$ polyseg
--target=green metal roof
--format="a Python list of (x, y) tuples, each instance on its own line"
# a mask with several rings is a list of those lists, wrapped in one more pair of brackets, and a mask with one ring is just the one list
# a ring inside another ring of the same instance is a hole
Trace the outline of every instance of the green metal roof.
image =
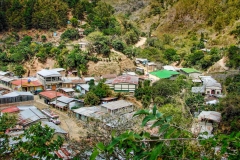
[(193, 68), (181, 68), (181, 70), (187, 73), (201, 73), (201, 72)]
[(159, 71), (150, 72), (150, 74), (162, 79), (167, 78), (169, 78), (173, 76), (174, 75), (178, 75), (179, 73), (175, 71), (163, 70), (157, 70)]

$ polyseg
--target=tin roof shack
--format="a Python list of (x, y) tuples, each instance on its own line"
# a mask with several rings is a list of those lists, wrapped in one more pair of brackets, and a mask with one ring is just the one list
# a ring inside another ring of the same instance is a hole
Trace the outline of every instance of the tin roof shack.
[(201, 74), (201, 72), (193, 68), (181, 68), (180, 71), (181, 73), (191, 78), (192, 79), (199, 79), (199, 77)]
[[(206, 139), (214, 136), (213, 135), (212, 133), (214, 128), (213, 123), (215, 122), (219, 123), (221, 120), (221, 113), (213, 111), (203, 111), (198, 115), (199, 125), (200, 130), (199, 133), (199, 137), (205, 138)], [(207, 132), (207, 135), (202, 133), (204, 133)]]
[(19, 102), (31, 101), (35, 99), (34, 98), (33, 94), (32, 94), (29, 92), (20, 92), (14, 91), (16, 92), (11, 92), (7, 94), (0, 96), (0, 104), (14, 103)]
[(87, 93), (88, 91), (89, 93), (89, 86), (90, 88), (89, 84), (79, 84), (75, 86), (77, 87), (76, 88), (80, 93), (80, 95), (83, 95)]
[(66, 96), (62, 96), (58, 98), (57, 97), (57, 101), (53, 101), (49, 103), (52, 104), (57, 108), (64, 110), (67, 110), (72, 108), (73, 107), (82, 107), (84, 106), (84, 102), (81, 100), (76, 99), (67, 97)]
[(131, 103), (127, 101), (123, 100), (119, 100), (117, 101), (101, 104), (101, 109), (106, 112), (112, 115), (121, 115), (126, 113), (133, 112), (134, 110), (134, 105)]
[(147, 68), (148, 72), (151, 71), (152, 71), (156, 70), (156, 66), (158, 66), (153, 62), (148, 62), (147, 64)]
[(62, 93), (69, 96), (69, 97), (73, 97), (74, 95), (75, 90), (71, 88), (62, 88), (58, 89), (58, 92)]
[(8, 77), (0, 76), (0, 84), (2, 84), (6, 86), (11, 88), (11, 81), (12, 81), (15, 79), (13, 78)]
[(113, 87), (114, 91), (119, 92), (134, 92), (138, 85), (139, 78), (137, 76), (123, 75), (122, 76), (116, 77), (112, 82)]
[(11, 88), (14, 90), (18, 90), (19, 87), (21, 87), (22, 91), (28, 91), (33, 93), (33, 92), (37, 91), (39, 92), (43, 90), (43, 87), (41, 83), (37, 80), (30, 81), (32, 80), (30, 79), (17, 79), (19, 80), (15, 80), (11, 81)]
[(56, 88), (57, 88), (61, 85), (62, 81), (62, 76), (58, 71), (54, 70), (48, 70), (44, 69), (42, 70), (37, 72), (37, 78), (42, 84), (44, 88), (45, 89), (49, 89), (56, 90)]
[(19, 113), (19, 124), (20, 124), (25, 127), (29, 126), (30, 125), (39, 121), (48, 121), (48, 117), (41, 112), (41, 111), (37, 109), (30, 108), (25, 110), (24, 110)]
[(39, 97), (40, 99), (43, 98), (45, 103), (47, 104), (52, 101), (56, 99), (58, 97), (65, 96), (65, 94), (55, 91), (44, 91), (39, 93)]
[(5, 71), (0, 71), (0, 76), (12, 76), (13, 74), (12, 73), (8, 71), (4, 72)]
[(83, 121), (87, 121), (93, 118), (94, 119), (102, 119), (105, 114), (106, 116), (106, 113), (102, 111), (100, 107), (95, 107), (96, 106), (92, 107), (83, 107), (78, 109), (74, 109), (73, 112), (76, 114), (76, 118)]
[(176, 70), (173, 66), (167, 65), (163, 66), (164, 71), (165, 70), (172, 71), (176, 71)]
[(51, 122), (46, 121), (42, 121), (42, 126), (45, 126), (46, 125), (51, 128), (54, 129), (55, 133), (54, 136), (58, 136), (58, 135), (64, 138), (66, 138), (68, 133), (64, 130), (55, 124)]
[(85, 80), (78, 77), (63, 77), (62, 80), (62, 87), (67, 88), (72, 88), (76, 87), (77, 84), (86, 84), (86, 81)]

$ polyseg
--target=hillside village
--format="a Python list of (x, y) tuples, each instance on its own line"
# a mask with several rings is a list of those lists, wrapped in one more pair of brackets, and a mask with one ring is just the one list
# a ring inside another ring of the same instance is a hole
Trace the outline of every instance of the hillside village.
[(240, 133), (239, 105), (240, 97), (240, 40), (239, 5), (238, 1), (226, 1), (202, 0), (198, 1), (170, 0), (161, 1), (153, 0), (138, 1), (134, 0), (111, 1), (105, 0), (84, 0), (28, 1), (10, 0), (1, 2), (0, 7), (0, 159), (88, 159), (92, 160), (115, 159), (123, 160), (128, 159), (149, 159), (153, 160), (166, 159), (239, 159), (240, 153), (239, 147)]

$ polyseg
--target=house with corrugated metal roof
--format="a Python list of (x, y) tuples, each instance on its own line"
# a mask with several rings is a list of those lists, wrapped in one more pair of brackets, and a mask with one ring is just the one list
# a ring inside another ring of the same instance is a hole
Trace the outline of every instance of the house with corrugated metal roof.
[(11, 81), (11, 88), (14, 90), (19, 90), (21, 88), (22, 91), (28, 91), (33, 93), (33, 92), (37, 91), (39, 92), (43, 90), (43, 86), (42, 85), (38, 80), (34, 79), (32, 81), (29, 77), (29, 79), (20, 79)]
[(14, 91), (16, 92), (11, 92), (7, 94), (3, 95), (0, 96), (0, 104), (14, 103), (19, 102), (30, 101), (34, 100), (34, 98), (33, 94), (32, 94), (29, 92), (20, 92)]
[(84, 102), (82, 100), (74, 99), (76, 98), (71, 98), (64, 96), (60, 96), (62, 97), (56, 98), (58, 99), (51, 102), (49, 103), (51, 104), (55, 107), (62, 110), (67, 110), (72, 108), (73, 107), (82, 107), (84, 106)]
[(121, 76), (119, 76), (115, 78), (112, 82), (113, 88), (114, 91), (119, 92), (134, 92), (136, 88), (137, 90), (139, 78), (137, 76), (123, 75)]
[(59, 92), (69, 96), (69, 97), (73, 97), (74, 95), (75, 90), (71, 88), (59, 88), (58, 91)]

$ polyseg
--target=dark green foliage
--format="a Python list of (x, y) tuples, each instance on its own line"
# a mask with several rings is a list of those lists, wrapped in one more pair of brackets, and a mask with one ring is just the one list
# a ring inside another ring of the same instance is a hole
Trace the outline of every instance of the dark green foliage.
[(167, 59), (169, 61), (173, 61), (180, 60), (176, 57), (177, 53), (176, 50), (171, 48), (170, 49), (166, 49), (164, 52), (164, 56), (166, 60)]
[(1, 10), (0, 15), (0, 22), (1, 20), (0, 30), (6, 29), (7, 28), (20, 29), (24, 28), (25, 29), (38, 28), (45, 29), (54, 28), (58, 28), (66, 25), (67, 17), (67, 4), (64, 2), (60, 0), (53, 1), (49, 0), (42, 1), (40, 0), (28, 0), (24, 1), (16, 0), (11, 0), (9, 1), (2, 1), (1, 4), (1, 8), (4, 10)]
[(158, 49), (153, 47), (147, 47), (145, 48), (138, 53), (137, 56), (139, 56), (143, 58), (147, 58), (151, 61), (155, 61), (164, 63), (166, 62), (167, 64), (165, 57), (164, 59), (164, 55), (161, 50)]
[(114, 40), (112, 43), (113, 48), (118, 51), (123, 52), (123, 51), (125, 48), (125, 44), (120, 40)]
[(11, 149), (9, 146), (9, 136), (6, 134), (5, 133), (6, 130), (15, 126), (17, 122), (17, 118), (15, 116), (9, 115), (6, 113), (5, 113), (1, 116), (0, 117), (0, 146), (1, 146), (0, 149), (0, 159), (6, 159), (4, 158), (3, 157), (8, 154), (7, 153), (7, 152), (12, 150)]
[(204, 103), (204, 97), (200, 94), (193, 94), (189, 96), (185, 101), (186, 105), (190, 108), (191, 113), (193, 113), (200, 110)]
[(139, 87), (135, 90), (134, 95), (135, 96), (137, 100), (141, 100), (142, 103), (144, 108), (146, 108), (150, 105), (152, 97), (152, 87), (150, 86), (150, 82), (149, 80), (145, 80), (142, 85), (142, 82), (139, 82)]
[[(24, 130), (24, 134), (19, 137), (14, 139), (19, 140), (19, 141), (14, 148), (15, 149), (14, 156), (15, 159), (32, 159), (34, 155), (35, 156), (37, 156), (39, 160), (40, 159), (46, 158), (47, 159), (56, 159), (56, 155), (51, 153), (57, 150), (62, 146), (64, 139), (58, 135), (55, 139), (54, 134), (55, 130), (47, 126), (42, 126), (41, 123), (36, 123), (38, 124), (31, 125), (28, 129)], [(26, 142), (22, 140), (22, 137), (24, 137), (28, 140)]]
[(132, 46), (127, 46), (124, 50), (123, 52), (126, 56), (127, 54), (127, 57), (131, 58), (136, 56), (140, 51), (140, 49), (139, 48), (135, 48)]
[(77, 27), (78, 25), (78, 20), (75, 18), (71, 18), (70, 21), (73, 27)]
[(240, 25), (238, 25), (235, 30), (231, 31), (230, 35), (231, 34), (234, 35), (235, 38), (239, 38), (240, 36)]
[(89, 105), (98, 105), (100, 103), (100, 99), (95, 95), (95, 92), (94, 94), (91, 90), (90, 92), (88, 92), (84, 98), (84, 104)]
[(219, 106), (220, 106), (220, 110), (222, 111), (222, 127), (223, 125), (222, 130), (226, 133), (230, 133), (235, 131), (239, 131), (240, 129), (240, 122), (239, 124), (240, 118), (239, 119), (240, 109), (240, 102), (239, 104), (240, 99), (239, 92), (238, 94), (234, 93), (229, 93), (225, 98), (221, 99)]
[(79, 33), (77, 29), (68, 29), (61, 35), (61, 39), (63, 39), (76, 40), (80, 38), (80, 37)]
[(42, 35), (41, 38), (42, 42), (46, 42), (47, 39), (45, 35)]
[(104, 78), (103, 80), (101, 80), (95, 87), (94, 80), (91, 80), (89, 84), (90, 88), (89, 86), (89, 90), (95, 94), (99, 99), (107, 97), (111, 95), (111, 91), (108, 85), (104, 84), (104, 80), (105, 82)]
[(2, 31), (6, 29), (7, 29), (7, 22), (5, 13), (2, 11), (0, 11), (0, 31)]
[(235, 75), (232, 79), (231, 77), (227, 77), (225, 85), (226, 85), (226, 89), (228, 93), (232, 93), (235, 94), (240, 95), (240, 74), (237, 74), (239, 75)]
[(15, 65), (14, 71), (13, 71), (16, 76), (21, 77), (26, 73), (26, 71), (23, 67), (22, 65), (17, 65), (16, 67)]
[(227, 64), (228, 66), (234, 68), (238, 68), (240, 65), (240, 48), (236, 46), (232, 45), (234, 46), (230, 46), (229, 50), (228, 48), (228, 53), (227, 55), (229, 59), (228, 63)]
[(164, 97), (164, 104), (170, 102), (172, 100), (172, 96), (178, 94), (180, 90), (179, 87), (176, 82), (171, 80), (166, 79), (162, 79), (158, 81), (153, 83), (152, 88), (152, 92), (153, 100), (155, 100), (155, 98), (161, 96), (159, 97)]

